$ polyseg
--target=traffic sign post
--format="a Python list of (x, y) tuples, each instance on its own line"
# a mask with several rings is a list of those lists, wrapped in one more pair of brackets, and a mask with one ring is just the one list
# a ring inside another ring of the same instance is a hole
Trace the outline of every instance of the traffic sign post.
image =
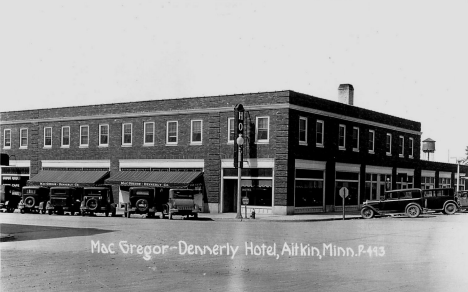
[(343, 187), (339, 190), (339, 194), (342, 198), (343, 217), (343, 220), (345, 220), (345, 202), (346, 196), (347, 198), (349, 194), (349, 190), (345, 187)]
[(249, 198), (246, 196), (242, 198), (242, 203), (245, 207), (245, 218), (249, 218), (247, 216), (247, 206), (249, 203)]

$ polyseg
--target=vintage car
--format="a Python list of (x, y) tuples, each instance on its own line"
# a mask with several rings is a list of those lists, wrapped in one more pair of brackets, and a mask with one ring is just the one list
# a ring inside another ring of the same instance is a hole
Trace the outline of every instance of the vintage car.
[(21, 213), (26, 213), (35, 212), (45, 214), (47, 201), (49, 200), (49, 188), (38, 186), (25, 186), (22, 190), (22, 199), (20, 202), (18, 207)]
[(157, 210), (156, 206), (157, 206), (155, 193), (155, 189), (150, 187), (130, 187), (129, 192), (129, 201), (126, 203), (125, 208), (124, 217), (130, 218), (131, 214), (147, 214), (148, 217), (154, 217)]
[(112, 216), (116, 216), (116, 205), (114, 202), (114, 200), (111, 187), (106, 186), (102, 187), (83, 187), (83, 199), (81, 203), (80, 209), (82, 217), (88, 214), (92, 215), (98, 213), (105, 213), (105, 217), (109, 216), (109, 212)]
[(190, 189), (169, 189), (169, 197), (166, 204), (163, 205), (162, 216), (164, 219), (167, 215), (171, 221), (173, 216), (173, 215), (177, 215), (188, 216), (192, 215), (194, 218), (198, 218), (198, 214), (201, 210), (199, 206), (195, 202), (195, 194), (199, 193), (199, 191)]
[(7, 212), (12, 213), (18, 206), (18, 204), (21, 200), (21, 192), (15, 188), (9, 185), (1, 185), (0, 188), (0, 209), (5, 209), (6, 211)]
[(452, 188), (436, 188), (432, 189), (426, 189), (422, 190), (423, 200), (424, 198), (424, 203), (423, 207), (428, 211), (440, 211), (447, 215), (451, 215), (455, 213), (459, 207), (456, 199), (454, 189)]
[(80, 209), (82, 194), (82, 188), (70, 187), (50, 187), (50, 193), (49, 200), (46, 205), (47, 210), (49, 215), (55, 213), (59, 215), (63, 215), (65, 211), (70, 213), (70, 215), (74, 215), (76, 213), (80, 213)]
[(423, 210), (424, 201), (423, 200), (421, 189), (403, 189), (399, 190), (386, 191), (383, 200), (365, 200), (361, 209), (361, 216), (366, 219), (372, 218), (376, 215), (403, 213), (412, 218), (418, 217)]
[(458, 191), (456, 194), (456, 199), (460, 210), (464, 211), (468, 210), (468, 190), (464, 190), (462, 191)]

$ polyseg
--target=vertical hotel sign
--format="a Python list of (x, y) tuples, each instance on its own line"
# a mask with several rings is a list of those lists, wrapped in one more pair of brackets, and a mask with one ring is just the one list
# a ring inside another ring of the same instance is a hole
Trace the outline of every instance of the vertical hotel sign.
[[(237, 104), (234, 109), (234, 128), (235, 126), (234, 133), (234, 167), (237, 168), (239, 167), (239, 151), (237, 143), (237, 139), (239, 135), (243, 135), (244, 127), (244, 109), (242, 104)], [(240, 158), (241, 166), (240, 164), (241, 169), (243, 167), (242, 162), (243, 164), (242, 158)]]

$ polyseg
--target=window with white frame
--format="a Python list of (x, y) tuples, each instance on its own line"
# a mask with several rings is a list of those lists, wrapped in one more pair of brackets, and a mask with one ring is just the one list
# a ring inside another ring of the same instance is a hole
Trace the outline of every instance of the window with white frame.
[(122, 146), (131, 146), (132, 144), (132, 123), (126, 123), (122, 124)]
[(414, 150), (414, 140), (413, 138), (409, 138), (409, 157), (412, 158), (413, 158)]
[(235, 133), (234, 124), (234, 118), (228, 118), (228, 143), (234, 143), (234, 137)]
[(322, 147), (324, 146), (324, 121), (320, 120), (317, 120), (316, 125), (316, 145)]
[(302, 145), (307, 145), (307, 125), (308, 127), (307, 118), (305, 117), (300, 117), (299, 120), (299, 144)]
[(402, 157), (404, 156), (404, 138), (403, 136), (399, 136), (399, 156)]
[(352, 141), (353, 151), (359, 151), (359, 128), (357, 127), (353, 127), (353, 132)]
[(28, 130), (27, 128), (23, 128), (21, 129), (20, 130), (20, 148), (27, 148), (28, 146)]
[(68, 126), (63, 126), (61, 130), (61, 147), (62, 147), (66, 148), (70, 146), (70, 127)]
[(368, 149), (369, 153), (374, 153), (375, 149), (375, 131), (373, 130), (369, 130), (369, 140), (368, 144), (369, 142)]
[(346, 126), (344, 125), (339, 125), (339, 134), (338, 145), (340, 150), (345, 150), (346, 142)]
[(386, 136), (386, 153), (387, 155), (391, 155), (392, 138), (392, 135), (389, 133), (387, 133)]
[(107, 147), (109, 143), (109, 125), (105, 124), (101, 125), (99, 125), (99, 146), (103, 147)]
[(202, 120), (192, 120), (191, 123), (191, 144), (201, 144), (202, 142)]
[(83, 125), (85, 126), (80, 126), (80, 147), (88, 147), (89, 145), (89, 126), (87, 125)]
[(421, 189), (430, 189), (435, 188), (435, 177), (422, 176), (421, 179)]
[(166, 144), (170, 144), (168, 145), (174, 144), (174, 145), (178, 143), (178, 122), (176, 121), (168, 121), (167, 123), (166, 140)]
[(451, 186), (451, 178), (445, 177), (439, 177), (439, 188), (450, 188)]
[(259, 142), (264, 143), (269, 142), (269, 117), (257, 117), (256, 120), (256, 141)]
[(10, 149), (11, 147), (11, 129), (4, 129), (4, 142), (3, 147), (6, 149)]
[(48, 148), (52, 147), (52, 127), (44, 127), (44, 147)]
[(145, 122), (144, 125), (144, 145), (154, 145), (154, 139), (155, 123), (153, 122)]

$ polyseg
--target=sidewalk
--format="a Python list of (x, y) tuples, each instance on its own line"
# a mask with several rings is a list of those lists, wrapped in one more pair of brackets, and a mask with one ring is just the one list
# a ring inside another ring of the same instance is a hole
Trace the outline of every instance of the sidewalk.
[[(324, 221), (343, 220), (343, 216), (342, 212), (331, 212), (327, 213), (302, 214), (294, 215), (284, 215), (262, 214), (256, 214), (255, 219), (249, 219), (250, 215), (251, 214), (247, 213), (247, 220), (244, 215), (246, 214), (242, 213), (243, 220), (260, 221), (290, 222), (303, 222)], [(217, 214), (205, 213), (199, 213), (199, 218), (210, 219), (215, 221), (228, 220), (241, 220), (236, 218), (236, 213), (221, 213)], [(345, 215), (345, 220), (362, 219), (360, 212), (356, 211), (348, 211)]]

